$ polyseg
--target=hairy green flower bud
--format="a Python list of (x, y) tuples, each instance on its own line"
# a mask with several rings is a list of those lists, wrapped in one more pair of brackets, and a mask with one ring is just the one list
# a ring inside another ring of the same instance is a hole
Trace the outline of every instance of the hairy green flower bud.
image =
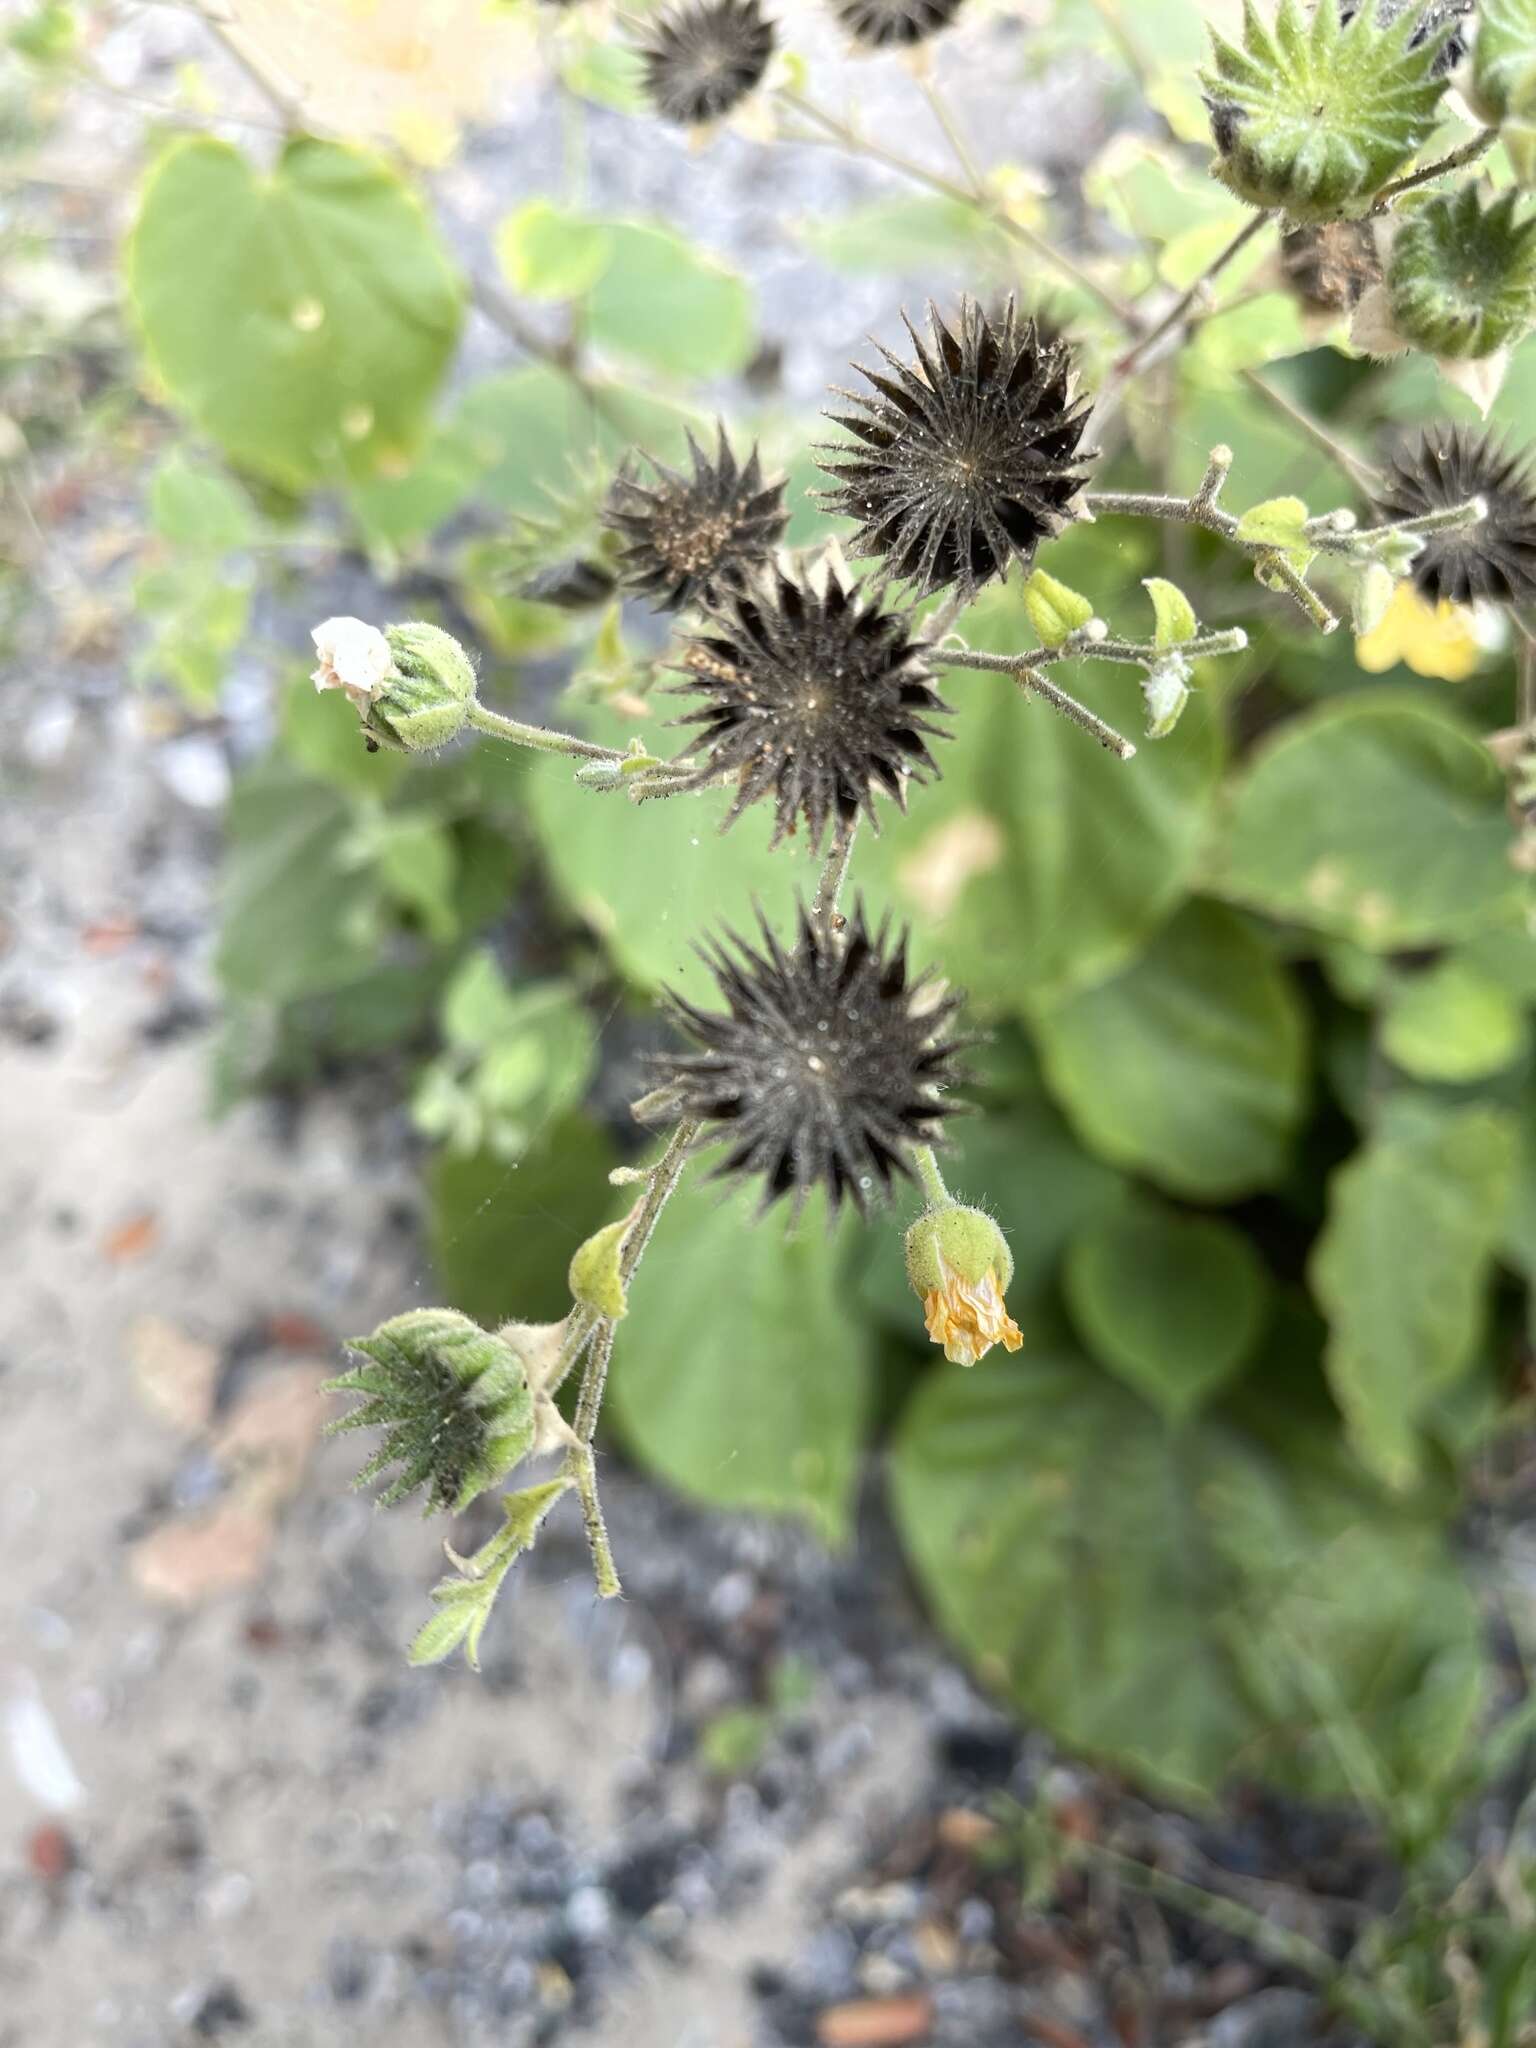
[(1484, 207), (1478, 187), (1469, 183), (1453, 194), (1432, 196), (1404, 223), (1394, 243), (1387, 279), (1391, 324), (1404, 340), (1442, 359), (1484, 358), (1517, 341), (1536, 320), (1536, 214), (1516, 220), (1519, 195), (1511, 189)]
[(428, 622), (414, 621), (384, 629), (396, 670), (373, 700), (363, 720), (365, 729), (377, 740), (406, 752), (429, 752), (448, 744), (462, 730), (475, 695), (476, 679), (472, 661), (457, 639)]
[(943, 1346), (948, 1361), (970, 1367), (999, 1342), (1011, 1353), (1022, 1346), (1021, 1332), (1008, 1314), (1003, 1296), (1013, 1272), (1013, 1260), (1003, 1233), (991, 1217), (969, 1205), (943, 1201), (926, 1212), (908, 1230), (904, 1245), (909, 1282), (924, 1304), (926, 1329), (932, 1341)]
[(1013, 1260), (1005, 1237), (995, 1220), (980, 1209), (957, 1203), (927, 1211), (906, 1231), (905, 1258), (909, 1281), (918, 1296), (925, 1296), (943, 1287), (946, 1276), (955, 1276), (968, 1285), (977, 1285), (989, 1272), (1004, 1291), (1013, 1276)]
[(332, 1434), (373, 1426), (385, 1432), (382, 1445), (356, 1478), (364, 1486), (394, 1464), (401, 1469), (380, 1498), (380, 1506), (393, 1505), (421, 1487), (426, 1490), (426, 1510), (456, 1513), (504, 1476), (533, 1448), (536, 1410), (523, 1355), (506, 1332), (493, 1335), (456, 1310), (427, 1307), (396, 1316), (348, 1346), (366, 1361), (328, 1383), (325, 1391), (362, 1395), (359, 1407), (329, 1426)]
[(1378, 191), (1405, 165), (1432, 134), (1445, 81), (1435, 73), (1446, 32), (1420, 36), (1417, 8), (1382, 22), (1375, 4), (1358, 6), (1345, 23), (1338, 0), (1320, 0), (1310, 15), (1294, 0), (1283, 0), (1272, 24), (1262, 20), (1252, 0), (1245, 0), (1242, 47), (1212, 31), (1214, 63), (1200, 75), (1218, 153), (1212, 172), (1250, 205), (1280, 211), (1293, 222), (1318, 223), (1365, 214)]

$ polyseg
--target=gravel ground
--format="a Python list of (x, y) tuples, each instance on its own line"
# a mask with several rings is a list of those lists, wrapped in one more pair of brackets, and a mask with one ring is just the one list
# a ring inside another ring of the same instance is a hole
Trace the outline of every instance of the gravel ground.
[[(400, 1649), (422, 1617), (437, 1546), (411, 1516), (380, 1518), (347, 1490), (352, 1448), (319, 1443), (316, 1390), (343, 1336), (423, 1296), (415, 1146), (398, 1102), (363, 1080), (208, 1118), (209, 1055), (219, 1007), (210, 968), (220, 811), (233, 770), (264, 738), (272, 679), (257, 639), (234, 660), (222, 719), (192, 725), (123, 686), (130, 635), (111, 540), (138, 517), (134, 472), (67, 454), (29, 480), (31, 602), (0, 696), (0, 1419), (7, 1456), (0, 1539), (0, 2048), (154, 2048), (183, 2042), (461, 2044), (624, 2040), (627, 2048), (1151, 2047), (1280, 2048), (1320, 2036), (1309, 1998), (1226, 1940), (1068, 1874), (1026, 1903), (1008, 1799), (1194, 1874), (1211, 1858), (1240, 1884), (1279, 1866), (1298, 1881), (1284, 1910), (1308, 1926), (1309, 1891), (1357, 1893), (1386, 1878), (1347, 1824), (1258, 1804), (1203, 1827), (1141, 1805), (1000, 1720), (925, 1629), (873, 1505), (850, 1556), (834, 1559), (787, 1526), (691, 1512), (622, 1470), (604, 1488), (628, 1597), (599, 1607), (578, 1531), (558, 1521), (500, 1601), (484, 1672), (408, 1670)], [(811, 147), (777, 157), (770, 187), (753, 143), (726, 136), (704, 166), (681, 139), (594, 114), (591, 201), (661, 215), (742, 265), (758, 284), (787, 393), (799, 402), (924, 279), (854, 278), (833, 292), (785, 224), (837, 211), (881, 181)], [(983, 19), (944, 42), (937, 60), (986, 155), (1047, 135), (1056, 163), (1080, 163), (1096, 143), (1096, 96), (1080, 77), (1019, 89), (1017, 22)], [(532, 94), (439, 181), (471, 261), (506, 206), (551, 182), (561, 146), (558, 109)], [(912, 93), (898, 71), (833, 57), (818, 83), (941, 164), (937, 137), (908, 136)], [(356, 563), (340, 562), (259, 619), (262, 641), (301, 644), (306, 619), (383, 603)], [(154, 10), (103, 62), (118, 85), (155, 96), (187, 51), (188, 26)], [(83, 99), (70, 136), (76, 172), (110, 184), (126, 133), (121, 105)]]

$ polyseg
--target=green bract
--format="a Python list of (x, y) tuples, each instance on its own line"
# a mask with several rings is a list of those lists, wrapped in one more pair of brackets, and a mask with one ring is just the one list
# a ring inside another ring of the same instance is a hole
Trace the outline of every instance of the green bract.
[(1294, 221), (1321, 222), (1364, 213), (1382, 186), (1407, 163), (1433, 132), (1444, 82), (1433, 73), (1443, 37), (1426, 36), (1414, 47), (1417, 13), (1411, 9), (1386, 26), (1378, 24), (1375, 6), (1364, 5), (1341, 27), (1337, 0), (1322, 0), (1309, 18), (1295, 0), (1284, 0), (1271, 26), (1262, 22), (1251, 0), (1245, 0), (1242, 49), (1212, 30), (1214, 67), (1200, 74), (1219, 154), (1212, 169), (1237, 195), (1260, 208), (1281, 210)]
[(504, 1336), (490, 1334), (457, 1310), (430, 1308), (402, 1313), (350, 1346), (367, 1361), (328, 1383), (326, 1391), (360, 1394), (362, 1404), (330, 1427), (333, 1434), (373, 1426), (384, 1431), (384, 1442), (357, 1477), (362, 1486), (393, 1464), (401, 1468), (379, 1501), (391, 1506), (421, 1487), (426, 1491), (427, 1511), (458, 1512), (512, 1469), (531, 1450), (534, 1433), (533, 1399), (522, 1355)]
[(1473, 54), (1471, 96), (1476, 109), (1490, 121), (1500, 122), (1510, 117), (1536, 118), (1536, 0), (1482, 0)]
[(475, 692), (475, 670), (466, 652), (454, 638), (431, 623), (417, 621), (385, 629), (397, 673), (370, 705), (364, 723), (376, 739), (409, 752), (432, 752), (450, 742), (462, 729)]
[(1394, 245), (1387, 279), (1392, 324), (1403, 339), (1441, 358), (1480, 358), (1518, 340), (1536, 318), (1536, 213), (1518, 220), (1519, 195), (1511, 190), (1484, 206), (1478, 187), (1468, 184), (1452, 195), (1436, 195), (1402, 226)]
[(990, 1216), (975, 1207), (958, 1203), (924, 1213), (909, 1229), (905, 1238), (905, 1260), (909, 1282), (920, 1296), (941, 1289), (950, 1274), (968, 1285), (977, 1285), (989, 1272), (1005, 1292), (1013, 1273), (1013, 1260), (1001, 1228)]

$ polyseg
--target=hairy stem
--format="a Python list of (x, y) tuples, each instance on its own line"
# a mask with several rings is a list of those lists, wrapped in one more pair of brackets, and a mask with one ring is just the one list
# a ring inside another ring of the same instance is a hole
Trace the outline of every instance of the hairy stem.
[(1175, 303), (1113, 368), (1113, 381), (1116, 386), (1125, 384), (1155, 351), (1160, 343), (1180, 327), (1214, 280), (1275, 217), (1271, 212), (1254, 214), (1182, 293)]
[(1495, 126), (1481, 129), (1465, 143), (1444, 157), (1396, 180), (1384, 187), (1378, 195), (1371, 211), (1375, 216), (1388, 211), (1395, 200), (1404, 193), (1464, 167), (1485, 154), (1498, 140), (1499, 129)]
[(574, 1423), (575, 1432), (584, 1444), (590, 1445), (594, 1437), (615, 1338), (615, 1325), (610, 1321), (605, 1320), (586, 1361), (578, 1397)]
[(1130, 741), (1081, 703), (1037, 672), (1047, 663), (1100, 654), (1103, 643), (1080, 642), (1076, 634), (1057, 648), (1035, 649), (1019, 654), (1000, 654), (982, 650), (945, 649), (940, 656), (946, 666), (1008, 674), (1024, 689), (1035, 694), (1121, 760), (1131, 760), (1138, 750)]
[(524, 723), (490, 710), (476, 700), (470, 704), (467, 715), (468, 723), (482, 732), (538, 752), (565, 755), (588, 760), (622, 763), (626, 756), (621, 751), (591, 742), (574, 735)]
[(1252, 368), (1245, 368), (1240, 373), (1245, 384), (1316, 446), (1342, 473), (1353, 486), (1369, 497), (1380, 481), (1381, 473), (1375, 466), (1356, 454), (1308, 411)]
[(929, 1146), (917, 1146), (912, 1149), (911, 1157), (924, 1193), (931, 1208), (948, 1207), (953, 1199), (939, 1168), (934, 1150)]
[(830, 934), (840, 929), (844, 921), (839, 914), (839, 899), (850, 867), (858, 820), (857, 814), (837, 829), (831, 849), (821, 869), (812, 903), (812, 917)]
[(627, 1283), (637, 1269), (663, 1210), (684, 1172), (689, 1150), (700, 1129), (699, 1122), (685, 1120), (677, 1124), (661, 1156), (648, 1175), (646, 1192), (634, 1222), (624, 1241), (620, 1262), (620, 1277)]
[(598, 1596), (604, 1599), (618, 1597), (622, 1590), (613, 1557), (596, 1483), (595, 1457), (590, 1443), (582, 1443), (571, 1447), (567, 1454), (566, 1469), (577, 1492), (592, 1561)]
[(1129, 334), (1137, 332), (1135, 310), (1059, 248), (1017, 220), (983, 190), (976, 192), (861, 135), (858, 131), (792, 88), (780, 87), (776, 94), (778, 101), (821, 130), (826, 138), (852, 155), (874, 161), (943, 196), (975, 207), (1002, 231), (1092, 296)]

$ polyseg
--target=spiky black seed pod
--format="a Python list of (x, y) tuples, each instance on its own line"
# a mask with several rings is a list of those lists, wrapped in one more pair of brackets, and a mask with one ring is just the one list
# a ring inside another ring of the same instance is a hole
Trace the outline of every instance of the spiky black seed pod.
[(857, 42), (873, 47), (908, 46), (929, 38), (952, 24), (964, 0), (834, 0), (833, 10), (840, 23)]
[(1412, 518), (1482, 497), (1488, 509), (1484, 521), (1476, 526), (1430, 534), (1410, 573), (1420, 594), (1430, 601), (1470, 602), (1481, 599), (1520, 607), (1536, 602), (1536, 477), (1529, 454), (1511, 452), (1492, 430), (1473, 431), (1459, 427), (1436, 427), (1388, 463), (1385, 486), (1376, 494), (1377, 509), (1384, 521)]
[(955, 1105), (944, 1097), (957, 1082), (961, 1043), (950, 1030), (960, 999), (940, 993), (929, 977), (909, 977), (905, 931), (893, 935), (888, 919), (872, 934), (860, 904), (840, 934), (830, 934), (800, 906), (794, 949), (786, 949), (761, 918), (761, 945), (752, 946), (730, 932), (699, 950), (715, 976), (725, 1009), (706, 1012), (673, 993), (668, 999), (672, 1012), (699, 1050), (655, 1056), (661, 1082), (675, 1090), (681, 1117), (705, 1124), (704, 1139), (727, 1146), (713, 1176), (763, 1177), (765, 1207), (792, 1190), (798, 1205), (815, 1185), (824, 1187), (834, 1207), (846, 1200), (861, 1212), (899, 1176), (911, 1176), (910, 1147), (934, 1143)]
[(504, 1332), (493, 1336), (453, 1309), (420, 1309), (397, 1316), (349, 1346), (366, 1361), (327, 1384), (325, 1391), (360, 1394), (362, 1404), (330, 1426), (332, 1435), (365, 1427), (383, 1430), (383, 1443), (356, 1478), (359, 1487), (396, 1465), (399, 1472), (380, 1498), (381, 1507), (395, 1504), (419, 1488), (426, 1489), (426, 1511), (458, 1512), (507, 1473), (532, 1448), (535, 1410), (522, 1354)]
[[(1440, 43), (1433, 67), (1435, 76), (1448, 76), (1466, 55), (1471, 26), (1477, 11), (1476, 0), (1421, 0), (1376, 0), (1375, 17), (1379, 26), (1388, 27), (1405, 15), (1414, 15), (1415, 24), (1408, 45), (1413, 50), (1428, 42)], [(1354, 0), (1340, 0), (1340, 25), (1347, 27), (1358, 10)]]
[(677, 610), (740, 586), (751, 573), (767, 564), (788, 523), (782, 477), (765, 485), (756, 443), (744, 465), (738, 465), (722, 425), (713, 460), (687, 435), (693, 470), (691, 479), (646, 457), (657, 477), (655, 484), (642, 483), (628, 467), (616, 478), (603, 511), (603, 522), (620, 537), (619, 574), (625, 588), (647, 597), (658, 609)]
[(761, 797), (775, 804), (774, 846), (804, 818), (812, 846), (820, 848), (829, 820), (845, 830), (862, 810), (878, 831), (874, 794), (881, 789), (904, 808), (907, 777), (927, 782), (939, 774), (926, 738), (948, 736), (933, 719), (949, 712), (933, 685), (923, 646), (909, 638), (905, 617), (860, 600), (829, 566), (819, 584), (801, 573), (779, 570), (717, 608), (708, 632), (684, 646), (679, 690), (704, 700), (676, 722), (699, 727), (690, 744), (700, 758), (700, 784), (734, 774), (739, 784), (725, 826)]
[(1044, 345), (1033, 321), (1019, 324), (1011, 298), (999, 320), (989, 320), (973, 299), (962, 299), (956, 336), (929, 306), (930, 344), (905, 320), (916, 356), (915, 368), (881, 347), (890, 375), (860, 368), (874, 395), (841, 392), (859, 411), (830, 417), (852, 437), (843, 444), (823, 444), (818, 463), (837, 483), (822, 495), (827, 506), (859, 523), (849, 551), (860, 557), (884, 557), (887, 575), (927, 594), (953, 587), (966, 597), (1018, 558), (1027, 568), (1040, 541), (1054, 536), (1085, 477), (1074, 465), (1091, 458), (1080, 446), (1089, 406), (1077, 393), (1070, 350), (1063, 344)]
[(760, 82), (774, 47), (774, 30), (755, 0), (697, 0), (697, 4), (680, 6), (658, 20), (640, 49), (647, 93), (660, 116), (690, 127), (718, 120), (739, 104)]

